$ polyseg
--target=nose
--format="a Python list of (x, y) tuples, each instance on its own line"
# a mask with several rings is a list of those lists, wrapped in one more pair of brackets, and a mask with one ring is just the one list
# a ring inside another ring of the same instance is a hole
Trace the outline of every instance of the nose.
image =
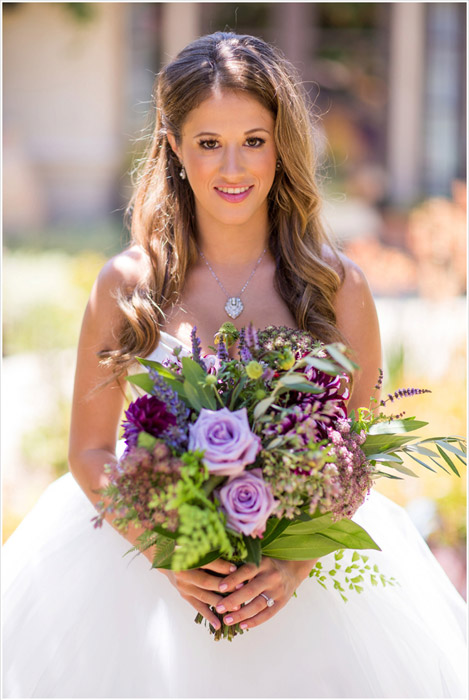
[(244, 172), (244, 161), (242, 151), (240, 147), (236, 145), (233, 145), (224, 147), (223, 157), (219, 173), (228, 178), (234, 179)]

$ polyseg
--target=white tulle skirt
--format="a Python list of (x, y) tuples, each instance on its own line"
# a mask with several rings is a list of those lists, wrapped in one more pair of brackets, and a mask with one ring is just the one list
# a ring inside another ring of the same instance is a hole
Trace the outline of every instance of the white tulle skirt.
[(194, 624), (195, 611), (179, 595), (164, 575), (152, 569), (144, 556), (125, 555), (130, 545), (106, 523), (100, 531), (92, 527), (93, 508), (69, 474), (52, 484), (3, 548), (3, 697), (114, 697), (295, 697), (354, 698), (465, 697), (466, 691), (465, 605), (401, 508), (374, 492), (354, 518), (376, 539), (383, 551), (369, 555), (382, 572), (399, 580), (399, 587), (368, 586), (361, 595), (350, 593), (345, 604), (334, 589), (323, 590), (314, 579), (306, 579), (288, 605), (269, 621), (230, 642), (215, 642), (204, 627)]

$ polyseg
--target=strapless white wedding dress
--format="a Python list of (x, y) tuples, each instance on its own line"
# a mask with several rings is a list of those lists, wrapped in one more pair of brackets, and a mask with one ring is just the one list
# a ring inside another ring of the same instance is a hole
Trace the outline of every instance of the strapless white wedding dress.
[[(55, 698), (226, 697), (419, 698), (466, 697), (466, 606), (402, 509), (374, 491), (353, 518), (369, 531), (383, 551), (370, 553), (370, 560), (378, 565), (381, 572), (398, 580), (400, 586), (374, 587), (365, 581), (361, 595), (350, 592), (345, 604), (331, 585), (324, 591), (313, 578), (303, 581), (296, 595), (273, 619), (230, 642), (215, 642), (204, 627), (194, 624), (195, 611), (157, 570), (151, 570), (144, 556), (125, 555), (130, 546), (109, 524), (96, 531), (90, 523), (95, 511), (70, 474), (53, 483), (4, 546), (2, 567), (3, 589), (3, 696)], [(164, 334), (152, 358), (162, 359), (177, 343), (170, 335)], [(322, 560), (327, 571), (334, 559), (331, 554)]]

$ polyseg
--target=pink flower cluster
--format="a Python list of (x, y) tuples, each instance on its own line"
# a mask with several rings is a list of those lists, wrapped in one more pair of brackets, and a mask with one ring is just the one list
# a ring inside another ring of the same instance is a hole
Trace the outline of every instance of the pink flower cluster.
[[(144, 528), (151, 529), (154, 525), (163, 524), (169, 530), (176, 531), (178, 523), (178, 515), (176, 510), (168, 510), (165, 506), (165, 502), (169, 500), (173, 487), (180, 479), (180, 474), (182, 463), (180, 459), (172, 455), (168, 446), (159, 440), (151, 452), (142, 447), (134, 447), (126, 452), (116, 464), (111, 465), (109, 472), (110, 485), (119, 491), (119, 501), (116, 505), (115, 512), (117, 519), (121, 508), (123, 513), (132, 507), (136, 517)], [(155, 503), (162, 495), (161, 502)]]
[(351, 430), (349, 419), (337, 420), (334, 426), (327, 429), (328, 438), (331, 444), (329, 452), (334, 457), (340, 484), (340, 497), (333, 506), (331, 510), (336, 520), (343, 518), (351, 518), (364, 501), (372, 485), (371, 473), (372, 469), (367, 461), (365, 455), (360, 446), (365, 442), (366, 436), (364, 431), (358, 434)]

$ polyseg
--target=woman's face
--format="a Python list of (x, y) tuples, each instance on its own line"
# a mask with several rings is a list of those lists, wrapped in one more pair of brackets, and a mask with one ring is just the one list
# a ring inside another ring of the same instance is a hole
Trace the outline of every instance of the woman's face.
[(195, 196), (197, 221), (200, 229), (205, 225), (248, 225), (265, 227), (267, 223), (267, 197), (275, 177), (277, 152), (274, 140), (274, 116), (254, 98), (242, 92), (222, 91), (213, 94), (190, 112), (183, 126), (179, 146), (173, 136), (169, 134), (170, 143), (185, 168), (188, 180)]

